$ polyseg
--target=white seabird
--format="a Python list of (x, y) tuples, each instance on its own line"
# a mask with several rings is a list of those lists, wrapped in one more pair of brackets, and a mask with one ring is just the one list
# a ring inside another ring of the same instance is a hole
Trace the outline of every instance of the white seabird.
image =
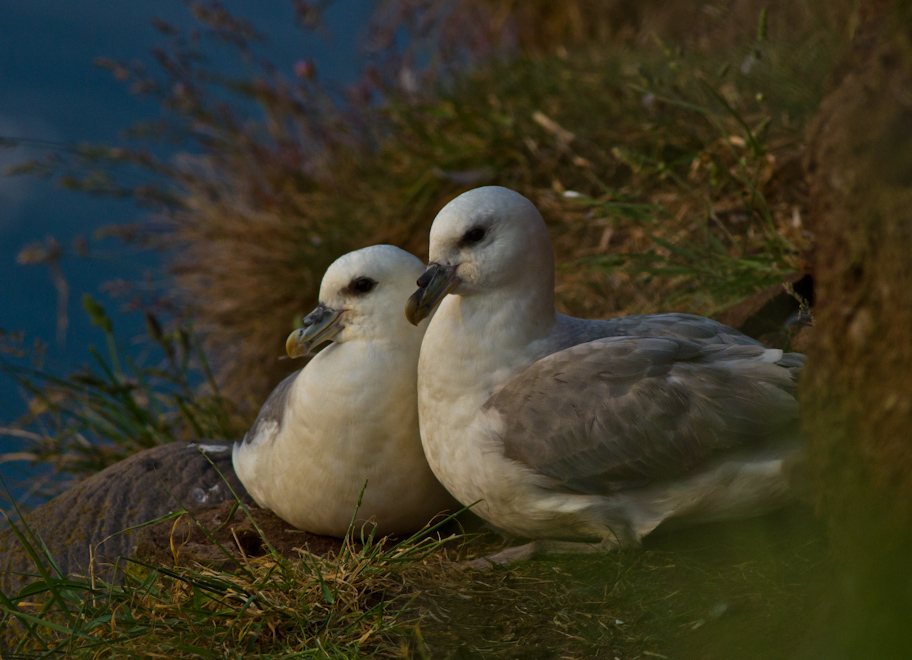
[[(417, 324), (439, 305), (423, 339), (418, 370), (418, 404), (422, 442), (433, 472), (457, 499), (492, 524), (520, 537), (595, 542), (594, 548), (633, 547), (656, 528), (748, 517), (778, 508), (791, 500), (782, 462), (798, 448), (795, 382), (804, 357), (767, 348), (733, 329), (706, 318), (683, 314), (640, 315), (607, 320), (582, 320), (555, 313), (554, 305), (554, 253), (545, 223), (534, 205), (518, 193), (499, 187), (485, 187), (466, 192), (440, 210), (430, 233), (430, 264), (405, 308), (408, 319)], [(564, 547), (566, 543), (542, 543), (490, 558), (496, 561)]]
[(426, 461), (419, 438), (416, 395), (417, 358), (424, 328), (417, 332), (402, 317), (401, 302), (414, 288), (414, 281), (425, 269), (421, 261), (407, 252), (386, 244), (351, 252), (335, 261), (324, 274), (319, 295), (320, 305), (304, 319), (304, 326), (290, 335), (286, 346), (291, 357), (301, 357), (327, 340), (334, 342), (302, 368), (275, 387), (243, 441), (234, 445), (233, 462), (236, 473), (255, 501), (296, 527), (314, 533), (340, 537), (346, 534), (366, 482), (355, 530), (368, 521), (376, 522), (378, 534), (403, 534), (418, 531), (436, 515), (456, 504), (436, 479)]

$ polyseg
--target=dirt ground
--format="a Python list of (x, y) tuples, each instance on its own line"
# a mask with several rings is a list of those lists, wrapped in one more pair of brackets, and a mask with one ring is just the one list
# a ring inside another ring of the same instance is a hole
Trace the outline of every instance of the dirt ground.
[(186, 566), (193, 562), (229, 570), (244, 557), (259, 557), (268, 553), (267, 542), (283, 556), (294, 557), (299, 547), (320, 555), (338, 551), (343, 543), (341, 539), (322, 536), (295, 529), (270, 511), (253, 506), (246, 510), (233, 502), (224, 502), (213, 506), (197, 509), (174, 521), (165, 521), (140, 530), (137, 542), (136, 556), (153, 564), (166, 566), (172, 564)]

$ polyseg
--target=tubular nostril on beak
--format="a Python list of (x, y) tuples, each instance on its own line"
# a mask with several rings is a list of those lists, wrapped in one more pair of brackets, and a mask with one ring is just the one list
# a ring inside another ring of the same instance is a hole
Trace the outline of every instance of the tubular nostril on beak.
[(307, 328), (323, 321), (332, 313), (322, 302), (313, 311), (302, 319), (302, 331)]
[(426, 289), (436, 274), (440, 267), (439, 264), (432, 264), (434, 263), (428, 265), (427, 269), (418, 279), (416, 283), (419, 288)]

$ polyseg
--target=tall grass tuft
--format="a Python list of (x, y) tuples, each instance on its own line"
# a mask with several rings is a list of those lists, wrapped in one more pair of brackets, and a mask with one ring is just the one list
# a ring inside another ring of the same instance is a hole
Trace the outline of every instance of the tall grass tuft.
[[(516, 188), (540, 205), (552, 230), (560, 261), (559, 298), (563, 311), (592, 316), (664, 309), (710, 312), (796, 268), (805, 205), (800, 177), (801, 130), (815, 104), (841, 38), (835, 26), (854, 10), (848, 0), (823, 10), (815, 3), (719, 3), (713, 12), (661, 3), (622, 3), (606, 14), (586, 0), (560, 3), (465, 0), (453, 5), (403, 0), (381, 4), (374, 29), (375, 63), (360, 82), (342, 94), (323, 81), (314, 63), (302, 60), (289, 72), (265, 63), (268, 43), (250, 24), (198, 3), (190, 3), (200, 26), (193, 34), (159, 22), (165, 47), (156, 52), (158, 70), (103, 60), (117, 78), (163, 105), (168, 119), (139, 126), (129, 137), (166, 143), (172, 155), (163, 159), (151, 150), (122, 147), (82, 147), (53, 161), (25, 164), (21, 171), (56, 172), (66, 186), (94, 193), (132, 196), (155, 210), (146, 223), (117, 229), (124, 238), (172, 248), (171, 268), (181, 304), (191, 311), (213, 354), (223, 391), (251, 417), (270, 388), (292, 365), (275, 360), (296, 317), (313, 305), (321, 273), (341, 253), (375, 242), (392, 242), (424, 255), (428, 227), (436, 211), (453, 196), (476, 185), (499, 184)], [(204, 55), (213, 46), (233, 50), (249, 74), (239, 78), (213, 68)], [(128, 172), (139, 171), (148, 183), (129, 185)]]

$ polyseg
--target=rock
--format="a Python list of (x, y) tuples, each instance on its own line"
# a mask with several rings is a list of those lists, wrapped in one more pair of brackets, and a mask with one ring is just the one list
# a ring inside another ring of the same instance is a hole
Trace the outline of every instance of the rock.
[[(171, 443), (143, 451), (110, 467), (75, 485), (61, 495), (31, 512), (14, 524), (39, 549), (38, 537), (45, 544), (63, 575), (93, 575), (109, 580), (113, 576), (112, 564), (117, 558), (132, 556), (136, 548), (138, 530), (129, 528), (160, 518), (183, 508), (191, 509), (235, 500), (232, 490), (246, 503), (253, 503), (232, 470), (231, 441), (207, 441), (203, 443)], [(34, 563), (14, 531), (8, 527), (0, 531), (0, 591), (14, 595), (38, 573)]]

